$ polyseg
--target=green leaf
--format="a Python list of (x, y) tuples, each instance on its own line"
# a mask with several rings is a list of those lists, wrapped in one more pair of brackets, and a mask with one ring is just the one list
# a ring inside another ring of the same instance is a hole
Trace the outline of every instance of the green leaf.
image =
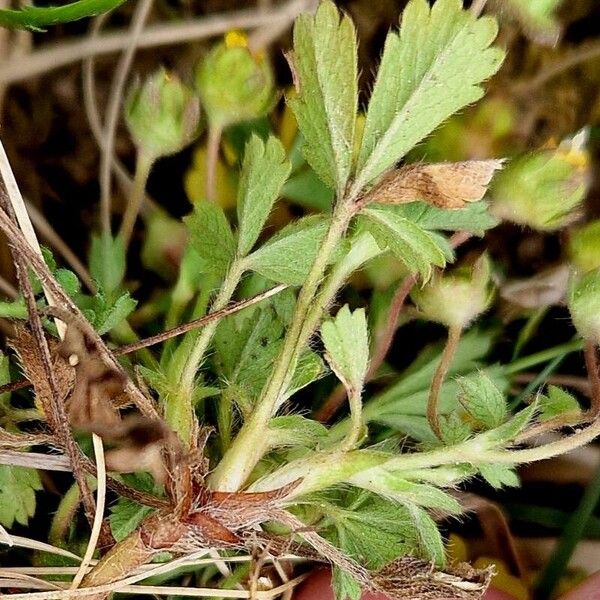
[(76, 274), (67, 269), (62, 268), (57, 270), (54, 274), (58, 282), (68, 296), (74, 299), (81, 291), (81, 284)]
[(483, 96), (483, 90), (480, 84), (498, 70), (504, 55), (502, 50), (490, 46), (497, 34), (497, 23), (490, 17), (477, 19), (468, 11), (462, 9), (462, 0), (438, 0), (431, 9), (427, 0), (411, 0), (403, 12), (400, 32), (388, 34), (376, 81), (369, 105), (358, 162), (355, 189), (361, 190), (390, 168), (420, 141), (452, 114)]
[(547, 395), (542, 395), (538, 398), (540, 413), (539, 417), (541, 421), (546, 421), (559, 416), (572, 415), (575, 417), (581, 413), (581, 408), (576, 398), (563, 389), (556, 386), (550, 385), (547, 391)]
[(237, 209), (239, 226), (238, 239), (238, 254), (243, 257), (250, 251), (256, 242), (272, 208), (290, 172), (290, 164), (285, 157), (285, 151), (279, 140), (271, 135), (265, 144), (257, 135), (253, 134), (246, 146), (238, 190)]
[(325, 346), (327, 359), (337, 376), (346, 386), (356, 390), (362, 390), (368, 367), (369, 355), (369, 342), (366, 318), (364, 309), (359, 309), (351, 313), (348, 305), (344, 305), (338, 312), (334, 319), (324, 322), (321, 328), (321, 336)]
[[(323, 534), (347, 554), (369, 569), (378, 569), (398, 557), (418, 552), (421, 546), (420, 541), (414, 526), (413, 511), (406, 506), (364, 491), (356, 489), (348, 494), (344, 506), (334, 505), (318, 498), (317, 505), (331, 520), (331, 527)], [(416, 519), (421, 520), (421, 514)]]
[(90, 273), (102, 292), (108, 297), (111, 297), (113, 293), (117, 292), (121, 286), (125, 275), (126, 263), (125, 248), (122, 239), (118, 236), (114, 238), (108, 234), (92, 235), (89, 261)]
[(459, 395), (459, 399), (464, 408), (475, 420), (479, 424), (488, 429), (492, 429), (500, 425), (506, 421), (508, 413), (508, 407), (504, 396), (485, 372), (481, 371), (477, 375), (469, 377), (463, 377), (458, 379), (458, 383), (460, 390)]
[(429, 233), (408, 219), (396, 213), (393, 209), (395, 207), (380, 206), (382, 207), (371, 207), (363, 211), (363, 215), (360, 220), (375, 239), (381, 248), (387, 247), (395, 256), (404, 262), (408, 269), (421, 275), (425, 280), (431, 276), (432, 265), (444, 267), (446, 262), (444, 252)]
[(538, 408), (537, 401), (529, 406), (516, 413), (513, 417), (506, 422), (496, 428), (478, 435), (477, 439), (481, 441), (491, 448), (505, 445), (513, 443), (515, 439), (525, 428), (533, 418)]
[(315, 259), (320, 246), (328, 227), (328, 220), (317, 215), (307, 217), (291, 223), (276, 234), (258, 249), (247, 257), (247, 264), (250, 269), (273, 281), (290, 285), (302, 285)]
[(309, 448), (314, 448), (327, 434), (327, 428), (322, 424), (317, 421), (298, 415), (287, 415), (275, 417), (271, 420), (269, 426), (273, 443), (273, 447), (278, 446), (303, 446)]
[(294, 373), (290, 382), (283, 395), (284, 399), (291, 397), (295, 393), (322, 377), (326, 372), (325, 366), (318, 354), (309, 350), (305, 350), (299, 357)]
[(224, 276), (235, 254), (236, 245), (231, 228), (223, 210), (215, 203), (204, 201), (195, 203), (193, 212), (183, 219), (190, 233), (190, 243), (198, 256), (199, 262), (198, 269), (205, 273), (213, 274), (219, 278)]
[(417, 533), (419, 537), (421, 553), (423, 557), (432, 561), (437, 567), (442, 567), (445, 562), (444, 544), (439, 530), (435, 522), (425, 510), (417, 506), (412, 505), (408, 505), (409, 510)]
[(116, 504), (110, 507), (111, 514), (108, 518), (112, 534), (116, 541), (119, 542), (126, 538), (129, 534), (135, 530), (144, 518), (155, 510), (152, 508), (121, 497)]
[(431, 485), (409, 481), (403, 477), (403, 472), (395, 473), (384, 468), (370, 468), (366, 473), (360, 473), (349, 479), (350, 483), (374, 493), (401, 503), (410, 503), (428, 508), (442, 510), (449, 514), (457, 514), (461, 512), (461, 507), (457, 500), (443, 491)]
[(351, 574), (336, 566), (334, 566), (332, 570), (332, 586), (335, 600), (360, 600), (363, 591), (360, 582)]
[(34, 469), (9, 465), (0, 465), (0, 523), (10, 529), (15, 521), (22, 525), (27, 525), (29, 518), (34, 515), (36, 507), (35, 491), (43, 489), (38, 472)]
[(499, 220), (489, 212), (489, 203), (482, 201), (471, 203), (460, 209), (444, 209), (421, 202), (412, 202), (407, 204), (390, 207), (397, 213), (412, 221), (427, 230), (458, 231), (467, 231), (479, 236), (483, 235), (485, 231), (498, 225)]
[(499, 489), (503, 487), (517, 487), (520, 485), (519, 478), (513, 466), (502, 464), (488, 464), (479, 466), (479, 470), (482, 476), (490, 485), (496, 489)]
[(445, 445), (454, 445), (462, 443), (470, 437), (472, 433), (470, 425), (461, 418), (456, 412), (452, 412), (447, 415), (442, 415), (439, 417), (442, 436), (442, 440)]
[(136, 300), (132, 298), (128, 292), (121, 294), (114, 302), (110, 302), (100, 291), (94, 296), (91, 308), (93, 313), (93, 317), (92, 321), (96, 330), (102, 335), (117, 326), (128, 317), (135, 308), (137, 304)]
[(333, 2), (325, 0), (320, 5), (315, 16), (303, 14), (297, 18), (294, 28), (294, 49), (290, 62), (295, 76), (298, 95), (287, 100), (295, 113), (299, 128), (304, 137), (303, 151), (307, 160), (323, 181), (341, 196), (351, 171), (353, 146), (358, 97), (357, 90), (357, 46), (355, 30), (351, 20), (346, 16), (341, 17)]

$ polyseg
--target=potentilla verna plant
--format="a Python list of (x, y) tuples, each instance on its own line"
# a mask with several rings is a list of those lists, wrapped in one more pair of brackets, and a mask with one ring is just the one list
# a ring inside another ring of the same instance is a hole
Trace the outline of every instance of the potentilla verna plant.
[[(584, 227), (572, 238), (573, 254), (586, 259), (569, 267), (568, 304), (594, 385), (591, 406), (584, 411), (573, 397), (558, 387), (512, 404), (507, 401), (508, 379), (520, 366), (484, 363), (491, 339), (476, 324), (494, 301), (497, 278), (489, 253), (473, 252), (455, 263), (455, 249), (468, 238), (481, 236), (502, 218), (547, 231), (571, 222), (588, 183), (586, 169), (575, 164), (564, 145), (506, 162), (502, 158), (448, 162), (407, 161), (406, 156), (455, 113), (483, 98), (485, 84), (504, 62), (495, 19), (464, 9), (461, 0), (409, 0), (398, 29), (388, 33), (368, 104), (359, 106), (357, 38), (352, 20), (329, 0), (322, 0), (315, 13), (297, 17), (288, 61), (295, 86), (284, 95), (299, 132), (293, 145), (271, 132), (248, 129), (240, 159), (234, 215), (219, 205), (217, 162), (221, 140), (231, 126), (263, 118), (279, 101), (271, 64), (240, 32), (232, 32), (197, 65), (194, 85), (188, 86), (164, 69), (133, 83), (125, 101), (125, 120), (138, 154), (137, 173), (117, 236), (106, 226), (93, 237), (89, 264), (94, 291), (84, 292), (78, 278), (38, 247), (5, 160), (0, 227), (11, 243), (21, 295), (2, 309), (15, 320), (10, 350), (0, 364), (5, 384), (20, 369), (32, 389), (30, 409), (16, 408), (7, 395), (17, 384), (2, 388), (0, 399), (0, 448), (29, 457), (31, 463), (0, 464), (0, 520), (11, 540), (10, 528), (34, 515), (40, 470), (53, 462), (74, 473), (75, 481), (52, 519), (50, 542), (71, 560), (67, 534), (81, 502), (92, 532), (68, 584), (39, 593), (16, 593), (15, 598), (65, 598), (89, 588), (87, 598), (100, 600), (151, 575), (162, 576), (199, 559), (214, 596), (251, 578), (249, 554), (259, 561), (266, 556), (329, 562), (336, 598), (358, 600), (365, 589), (401, 599), (478, 599), (487, 590), (492, 572), (450, 562), (438, 522), (464, 512), (458, 487), (478, 477), (495, 488), (519, 485), (516, 466), (558, 455), (593, 440), (600, 432), (600, 394), (596, 350), (600, 340), (600, 272), (589, 246), (598, 242)], [(178, 279), (162, 300), (160, 333), (140, 341), (128, 319), (137, 309), (124, 275), (151, 168), (160, 158), (180, 151), (199, 137), (204, 118), (208, 129), (206, 194), (179, 223), (151, 204), (144, 215), (149, 237), (141, 255), (154, 258), (171, 240), (182, 240)], [(387, 256), (399, 263), (404, 275), (401, 300), (412, 299), (413, 318), (440, 324), (448, 334), (443, 348), (428, 348), (388, 386), (367, 386), (380, 372), (391, 342), (376, 310), (338, 302), (341, 290), (356, 273)], [(274, 232), (269, 220), (280, 198), (288, 193), (301, 165), (330, 204), (292, 220)], [(309, 412), (315, 381), (335, 376), (338, 386), (317, 413)], [(577, 425), (570, 435), (538, 444), (538, 434)], [(544, 216), (530, 200), (534, 190), (544, 196)], [(538, 174), (551, 193), (537, 191), (530, 174)], [(24, 428), (21, 411), (29, 410), (37, 426)], [(116, 498), (104, 520), (106, 489)], [(152, 218), (166, 228), (150, 234)]]

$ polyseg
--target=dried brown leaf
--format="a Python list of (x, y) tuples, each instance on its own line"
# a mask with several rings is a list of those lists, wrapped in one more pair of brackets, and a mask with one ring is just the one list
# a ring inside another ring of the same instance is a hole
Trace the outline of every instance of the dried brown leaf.
[(442, 570), (436, 570), (431, 563), (411, 557), (403, 557), (389, 564), (374, 575), (374, 584), (389, 597), (406, 600), (480, 600), (489, 585), (493, 573), (491, 569), (477, 570), (464, 562)]
[(441, 208), (454, 209), (462, 208), (467, 203), (479, 201), (485, 194), (494, 172), (502, 167), (503, 160), (494, 159), (490, 160), (480, 160), (426, 164), (421, 163), (409, 164), (391, 172), (368, 194), (365, 203), (374, 202), (388, 204), (402, 204), (417, 201), (422, 201)]

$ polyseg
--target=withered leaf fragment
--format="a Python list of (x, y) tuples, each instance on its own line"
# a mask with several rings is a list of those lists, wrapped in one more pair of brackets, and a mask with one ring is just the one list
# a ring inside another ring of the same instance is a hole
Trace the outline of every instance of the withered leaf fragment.
[(364, 204), (372, 202), (388, 204), (402, 204), (417, 201), (423, 201), (441, 208), (452, 209), (462, 208), (465, 204), (481, 200), (485, 194), (488, 186), (495, 171), (502, 168), (503, 159), (493, 159), (489, 160), (476, 160), (460, 162), (447, 162), (428, 164), (421, 163), (409, 164), (390, 172), (372, 189), (364, 200)]
[(492, 575), (492, 569), (478, 570), (465, 563), (461, 563), (442, 570), (437, 570), (429, 563), (423, 560), (409, 557), (405, 557), (394, 561), (375, 574), (374, 579), (375, 586), (390, 597), (405, 600), (480, 600), (489, 585)]

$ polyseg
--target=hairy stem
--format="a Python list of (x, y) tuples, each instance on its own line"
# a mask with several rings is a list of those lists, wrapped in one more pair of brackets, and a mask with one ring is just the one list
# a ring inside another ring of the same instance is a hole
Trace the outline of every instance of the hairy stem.
[(140, 211), (145, 194), (145, 190), (150, 172), (153, 162), (151, 158), (142, 153), (138, 153), (136, 169), (131, 196), (127, 202), (120, 229), (120, 233), (126, 250), (130, 242), (136, 220)]
[[(198, 336), (184, 362), (181, 371), (177, 395), (167, 401), (165, 419), (188, 445), (193, 446), (195, 442), (194, 435), (196, 428), (196, 419), (194, 414), (193, 399), (194, 385), (198, 370), (216, 330), (218, 320), (214, 320), (207, 323)], [(243, 261), (235, 260), (232, 265), (211, 307), (211, 313), (222, 311), (230, 301), (244, 271)]]
[(220, 144), (223, 130), (222, 125), (211, 125), (208, 132), (206, 163), (205, 186), (205, 194), (208, 201), (214, 202), (216, 199), (216, 176)]
[(298, 297), (290, 327), (286, 335), (283, 347), (260, 399), (252, 414), (245, 423), (221, 461), (209, 478), (209, 485), (214, 489), (225, 491), (236, 491), (241, 488), (255, 466), (270, 446), (267, 433), (270, 420), (278, 408), (284, 391), (293, 372), (300, 350), (309, 333), (305, 322), (310, 312), (321, 281), (332, 253), (340, 239), (344, 234), (353, 212), (340, 202), (334, 214), (328, 231), (322, 243), (315, 260)]
[(433, 376), (427, 407), (427, 417), (430, 425), (435, 434), (439, 439), (443, 438), (442, 432), (439, 420), (439, 400), (441, 389), (459, 343), (462, 331), (462, 328), (458, 326), (451, 326), (448, 331), (448, 338), (441, 357), (440, 362)]

